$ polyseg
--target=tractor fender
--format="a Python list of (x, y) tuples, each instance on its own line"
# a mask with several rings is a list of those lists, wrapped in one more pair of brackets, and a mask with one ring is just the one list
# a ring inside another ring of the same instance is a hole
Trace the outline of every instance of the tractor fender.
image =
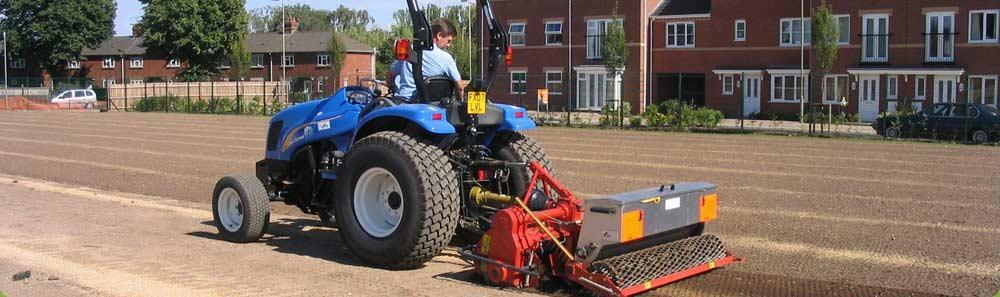
[[(500, 104), (491, 104), (503, 110), (504, 114), (503, 118), (504, 118), (503, 122), (497, 131), (518, 131), (531, 130), (536, 128), (536, 123), (529, 117), (526, 109), (510, 105)], [(517, 117), (519, 113), (521, 117)]]
[(450, 135), (456, 133), (455, 127), (448, 122), (445, 110), (431, 105), (423, 104), (404, 104), (393, 106), (380, 108), (365, 115), (360, 121), (354, 139), (357, 140), (377, 132), (390, 130), (395, 131), (400, 131), (412, 127), (418, 127), (425, 132), (434, 135)]

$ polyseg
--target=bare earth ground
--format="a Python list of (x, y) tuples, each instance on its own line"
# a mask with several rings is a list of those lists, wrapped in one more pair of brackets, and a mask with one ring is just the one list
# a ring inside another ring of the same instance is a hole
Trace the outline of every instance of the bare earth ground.
[[(316, 221), (290, 208), (276, 206), (269, 234), (261, 243), (238, 245), (216, 240), (209, 204), (212, 186), (222, 174), (250, 170), (262, 154), (267, 118), (170, 114), (20, 112), (0, 114), (0, 289), (9, 296), (125, 296), (258, 295), (275, 296), (378, 295), (472, 296), (526, 294), (483, 286), (466, 272), (469, 268), (449, 250), (420, 270), (386, 271), (363, 267), (346, 251), (334, 229), (319, 227)], [(580, 196), (591, 197), (672, 182), (704, 180), (719, 184), (722, 197), (721, 218), (708, 228), (748, 261), (653, 291), (652, 296), (994, 296), (1000, 285), (1000, 147), (738, 135), (718, 135), (545, 128), (528, 133), (546, 146), (561, 181)], [(12, 282), (10, 276), (29, 269), (33, 277)]]

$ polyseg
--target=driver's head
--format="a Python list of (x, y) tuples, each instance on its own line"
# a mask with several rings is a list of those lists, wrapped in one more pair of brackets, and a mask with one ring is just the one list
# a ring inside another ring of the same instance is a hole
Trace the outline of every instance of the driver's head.
[(446, 49), (450, 47), (452, 42), (453, 41), (457, 31), (456, 28), (452, 22), (444, 18), (440, 18), (433, 22), (432, 29), (434, 37), (434, 42), (437, 47), (442, 49)]

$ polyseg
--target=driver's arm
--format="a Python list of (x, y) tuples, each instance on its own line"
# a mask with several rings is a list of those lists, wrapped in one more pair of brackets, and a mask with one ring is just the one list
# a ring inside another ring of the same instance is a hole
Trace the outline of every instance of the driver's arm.
[(456, 86), (455, 93), (457, 100), (461, 100), (464, 96), (464, 87), (461, 83), (461, 76), (456, 63), (454, 59), (452, 58), (448, 66), (448, 76), (454, 81)]

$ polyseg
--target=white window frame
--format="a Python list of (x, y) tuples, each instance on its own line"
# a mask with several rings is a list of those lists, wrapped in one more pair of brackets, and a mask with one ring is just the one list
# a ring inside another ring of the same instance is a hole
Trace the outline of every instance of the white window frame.
[[(527, 42), (526, 41), (526, 22), (511, 22), (508, 28), (508, 32), (510, 40), (510, 45), (516, 47), (525, 46)], [(515, 32), (514, 28), (518, 25), (520, 27), (520, 31)], [(516, 42), (516, 40), (520, 42)], [(521, 38), (514, 38), (519, 37)]]
[(22, 58), (17, 58), (19, 59), (15, 59), (11, 60), (10, 64), (12, 69), (23, 69), (27, 66), (24, 65), (26, 64), (24, 59)]
[(143, 84), (145, 81), (142, 79), (130, 79), (129, 83), (127, 84)]
[[(674, 22), (665, 24), (665, 44), (667, 48), (691, 48), (695, 47), (696, 41), (696, 27), (694, 22)], [(673, 43), (670, 42), (671, 38), (671, 28), (673, 28)], [(680, 28), (684, 28), (684, 33), (681, 32)], [(682, 36), (685, 42), (681, 43)]]
[(734, 41), (746, 41), (747, 29), (747, 23), (745, 19), (738, 19), (734, 21)]
[(925, 100), (927, 93), (927, 77), (923, 75), (915, 76), (914, 85), (914, 100)]
[[(527, 71), (521, 70), (510, 71), (510, 94), (515, 95), (523, 95), (527, 94)], [(524, 92), (518, 92), (515, 86), (517, 84), (523, 84), (524, 88)], [(515, 80), (514, 75), (519, 74), (523, 75), (524, 79), (522, 80)]]
[[(996, 43), (1000, 42), (1000, 10), (971, 10), (969, 13), (969, 17), (968, 21), (969, 25), (968, 36), (968, 43)], [(973, 39), (972, 28), (973, 23), (972, 20), (974, 14), (983, 14), (982, 30), (983, 38), (978, 40)], [(994, 35), (992, 39), (986, 38), (987, 27), (986, 26), (986, 15), (991, 14), (995, 15), (994, 30)]]
[(722, 95), (734, 95), (735, 83), (734, 75), (728, 74), (722, 76), (721, 82), (722, 88)]
[[(969, 75), (967, 84), (968, 86), (967, 94), (968, 102), (973, 103), (980, 103), (985, 104), (986, 88), (986, 80), (994, 80), (993, 90), (994, 98), (994, 102), (993, 106), (1000, 106), (1000, 80), (997, 80), (1000, 76), (996, 75)], [(982, 86), (980, 86), (983, 90), (982, 97), (978, 98), (972, 98), (973, 94), (972, 90), (975, 87), (973, 83), (973, 79), (981, 79)]]
[(109, 88), (111, 86), (116, 84), (116, 82), (114, 78), (107, 78), (103, 80), (103, 85), (105, 88)]
[(143, 68), (144, 62), (143, 58), (141, 57), (134, 57), (130, 58), (130, 65), (129, 65), (131, 69), (139, 69)]
[[(924, 45), (925, 51), (925, 61), (932, 62), (949, 62), (954, 61), (957, 39), (957, 35), (950, 36), (952, 39), (950, 50), (950, 56), (945, 56), (944, 53), (949, 50), (944, 41), (946, 36), (940, 35), (938, 54), (939, 55), (931, 57), (931, 41), (934, 37), (931, 35), (925, 35), (925, 41)], [(951, 20), (950, 27), (952, 31), (950, 32), (944, 32), (944, 23), (939, 24), (940, 34), (953, 33), (957, 31), (955, 26), (956, 22), (956, 13), (953, 11), (945, 11), (941, 12), (935, 12), (927, 13), (925, 17), (925, 28), (924, 33), (927, 34), (939, 33), (937, 32), (930, 32), (931, 28), (931, 18), (940, 18), (950, 16)]]
[[(554, 45), (563, 45), (563, 21), (547, 21), (544, 28), (545, 30), (545, 45), (549, 46)], [(549, 41), (549, 36), (559, 35), (560, 42), (557, 43)], [(559, 25), (559, 31), (549, 31), (549, 25)]]
[[(850, 93), (850, 88), (849, 75), (843, 74), (833, 74), (829, 75), (826, 75), (823, 80), (822, 91), (822, 104), (839, 104), (841, 98), (845, 98), (850, 94), (840, 94), (840, 89), (836, 87), (839, 85), (840, 81), (844, 81), (847, 85), (847, 92)], [(828, 83), (830, 78), (834, 79), (832, 88)], [(831, 97), (826, 95), (832, 90), (834, 95)], [(832, 98), (834, 100), (828, 100), (828, 97)]]
[[(803, 81), (808, 81), (808, 74), (801, 76), (797, 74), (771, 74), (771, 97), (769, 100), (770, 103), (800, 103), (802, 96), (804, 96), (802, 88)], [(793, 84), (792, 89), (793, 91), (793, 99), (784, 98), (784, 90), (788, 88), (786, 85), (787, 78), (793, 78)], [(781, 92), (776, 92), (776, 82), (780, 77), (782, 81), (782, 87)], [(805, 93), (809, 93), (807, 89)]]
[(264, 68), (264, 54), (252, 54), (251, 57), (250, 68), (256, 68), (254, 69)]
[[(832, 15), (835, 20), (838, 36), (838, 45), (850, 45), (851, 27), (850, 15)], [(846, 19), (847, 28), (847, 32), (840, 32), (841, 19)], [(840, 41), (844, 35), (848, 37), (846, 41)]]
[[(811, 18), (781, 18), (779, 22), (779, 46), (787, 47), (794, 46), (799, 46), (800, 44), (807, 45), (811, 45)], [(796, 32), (793, 28), (795, 20), (800, 22), (800, 30), (805, 31), (805, 40), (800, 40), (798, 44), (795, 40), (797, 37), (802, 38), (802, 31)], [(783, 31), (785, 22), (789, 23), (788, 29), (789, 27), (790, 32), (786, 32), (789, 34), (789, 43), (784, 42), (783, 36), (787, 34)]]
[(896, 75), (887, 75), (886, 80), (886, 99), (890, 100), (899, 99), (899, 77)]
[(607, 35), (608, 26), (613, 20), (622, 24), (623, 19), (620, 18), (616, 19), (593, 19), (587, 20), (586, 49), (587, 54), (586, 59), (602, 59), (603, 54), (602, 51), (602, 43), (603, 39), (599, 39), (594, 37), (602, 37)]
[(327, 67), (331, 66), (330, 59), (330, 55), (324, 54), (318, 54), (317, 57), (317, 67)]
[(227, 69), (231, 68), (232, 64), (232, 62), (230, 58), (222, 58), (219, 62), (219, 68), (222, 69)]
[[(561, 95), (564, 93), (561, 91), (565, 89), (565, 78), (562, 70), (546, 70), (545, 73), (546, 89), (550, 90), (549, 91), (549, 95)], [(560, 75), (560, 80), (556, 81), (557, 80), (550, 80), (549, 75), (552, 74), (556, 74), (556, 73)], [(552, 91), (553, 88), (549, 87), (553, 84), (560, 84), (560, 91)]]
[(316, 88), (318, 93), (324, 93), (325, 91), (325, 87), (326, 83), (324, 82), (329, 78), (325, 77), (318, 77), (316, 81)]
[(114, 69), (116, 60), (114, 57), (107, 57), (103, 59), (102, 66), (103, 69)]
[[(862, 35), (874, 35), (874, 34), (885, 35), (880, 37), (879, 38), (888, 38), (887, 34), (891, 31), (890, 15), (886, 14), (865, 14), (862, 18)], [(886, 56), (882, 57), (879, 55), (881, 48), (878, 38), (874, 38), (875, 43), (872, 47), (873, 52), (873, 56), (867, 56), (867, 48), (869, 45), (869, 37), (863, 36), (861, 50), (862, 62), (888, 62), (889, 46), (887, 41), (884, 51)], [(886, 27), (884, 32), (878, 32), (878, 24), (880, 19), (885, 19)], [(874, 19), (873, 24), (876, 28), (869, 28), (867, 23), (869, 19)]]
[(80, 69), (81, 67), (80, 61), (78, 60), (72, 60), (67, 62), (67, 69)]
[(169, 59), (166, 66), (168, 68), (180, 68), (181, 66), (181, 64), (180, 59), (174, 58), (170, 59)]
[(290, 68), (294, 67), (295, 63), (295, 56), (293, 55), (285, 55), (283, 59), (282, 67), (285, 68)]

